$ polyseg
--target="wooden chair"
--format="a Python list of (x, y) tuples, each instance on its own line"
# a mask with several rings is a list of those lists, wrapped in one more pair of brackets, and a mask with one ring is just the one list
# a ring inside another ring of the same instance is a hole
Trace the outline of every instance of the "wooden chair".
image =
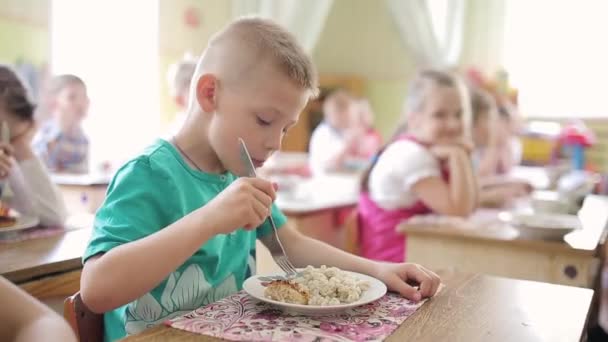
[(78, 291), (77, 293), (67, 298), (64, 302), (64, 317), (70, 325), (78, 338), (80, 342), (103, 342), (104, 332), (103, 314), (98, 314), (94, 313), (87, 308), (83, 302)]
[(344, 232), (344, 250), (350, 253), (357, 255), (359, 254), (359, 221), (358, 212), (355, 208), (349, 215), (346, 219), (343, 226)]

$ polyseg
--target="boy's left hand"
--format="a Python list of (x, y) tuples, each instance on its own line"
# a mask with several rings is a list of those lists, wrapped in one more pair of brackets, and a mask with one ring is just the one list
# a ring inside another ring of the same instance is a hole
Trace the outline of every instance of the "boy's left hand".
[[(439, 287), (440, 283), (440, 277), (433, 272), (417, 264), (411, 263), (385, 263), (379, 262), (376, 269), (375, 276), (386, 284), (388, 289), (399, 293), (406, 298), (417, 302), (424, 298), (430, 297), (434, 295)], [(417, 285), (418, 289), (415, 288)]]

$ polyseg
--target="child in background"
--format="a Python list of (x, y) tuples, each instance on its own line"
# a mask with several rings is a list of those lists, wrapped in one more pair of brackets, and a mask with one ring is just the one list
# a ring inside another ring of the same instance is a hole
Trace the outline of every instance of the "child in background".
[[(531, 185), (523, 180), (505, 179), (505, 175), (514, 165), (519, 163), (521, 156), (521, 148), (517, 139), (513, 134), (514, 125), (506, 108), (499, 110), (495, 100), (491, 95), (480, 89), (471, 89), (472, 122), (473, 126), (472, 134), (475, 147), (473, 154), (473, 163), (480, 180), (480, 205), (487, 207), (504, 207), (517, 198), (528, 195), (532, 189)], [(500, 178), (495, 177), (502, 174)]]
[(374, 113), (368, 99), (359, 99), (356, 103), (362, 129), (364, 133), (359, 144), (357, 154), (363, 158), (368, 159), (375, 155), (382, 145), (382, 138), (378, 131), (374, 127)]
[(323, 104), (323, 108), (324, 120), (315, 129), (311, 137), (309, 150), (310, 160), (310, 165), (314, 175), (324, 174), (330, 172), (340, 172), (351, 171), (362, 166), (365, 160), (358, 155), (358, 148), (364, 133), (358, 119), (359, 114), (354, 100), (348, 92), (340, 89), (335, 91), (328, 95)]
[(185, 121), (187, 114), (187, 110), (189, 102), (189, 93), (190, 85), (196, 66), (196, 61), (186, 56), (183, 60), (170, 66), (168, 72), (168, 79), (171, 95), (178, 109), (174, 119), (170, 125), (169, 132), (171, 136), (175, 135), (181, 128)]
[(50, 119), (44, 122), (40, 130), (34, 139), (33, 147), (36, 153), (44, 162), (50, 171), (61, 173), (87, 173), (89, 166), (89, 141), (81, 126), (89, 108), (89, 101), (85, 84), (79, 77), (67, 74), (54, 77), (51, 81), (48, 91)]
[[(434, 295), (440, 280), (434, 273), (414, 264), (385, 264), (363, 259), (302, 235), (286, 222), (286, 218), (273, 203), (276, 195), (273, 184), (263, 179), (237, 176), (247, 174), (247, 168), (240, 156), (239, 137), (245, 141), (255, 167), (261, 167), (270, 156), (279, 149), (286, 131), (295, 124), (308, 99), (316, 93), (317, 79), (312, 62), (290, 33), (267, 19), (244, 18), (235, 21), (211, 38), (197, 66), (192, 85), (188, 117), (178, 134), (171, 141), (160, 140), (118, 170), (109, 186), (105, 202), (97, 212), (93, 235), (83, 257), (84, 265), (81, 281), (81, 293), (84, 303), (94, 312), (104, 312), (106, 340), (119, 339), (216, 301), (240, 290), (245, 279), (255, 272), (255, 245), (258, 238), (264, 243), (273, 230), (266, 219), (271, 214), (278, 228), (279, 237), (291, 261), (296, 267), (328, 265), (371, 275), (385, 282), (389, 288), (415, 300)], [(419, 283), (419, 291), (410, 286), (408, 282)]]
[(77, 341), (70, 326), (57, 314), (43, 304), (37, 301), (22, 290), (5, 279), (0, 276), (0, 301), (2, 305), (0, 312), (0, 341), (34, 342), (37, 341)]
[(475, 148), (473, 159), (476, 165), (477, 173), (482, 177), (508, 173), (514, 165), (518, 165), (521, 160), (521, 145), (514, 133), (516, 124), (515, 120), (508, 106), (498, 106), (493, 97), (479, 88), (472, 91), (473, 127), (473, 137)]
[(362, 191), (358, 209), (362, 256), (377, 260), (399, 262), (404, 260), (405, 252), (406, 238), (395, 231), (397, 225), (402, 221), (416, 215), (431, 213), (462, 216), (469, 215), (476, 208), (477, 198), (477, 189), (469, 155), (471, 147), (463, 140), (462, 100), (455, 79), (449, 74), (434, 70), (424, 70), (412, 82), (407, 98), (404, 113), (407, 123), (399, 128), (364, 175), (362, 183)]
[(68, 214), (61, 194), (51, 181), (43, 164), (35, 155), (31, 147), (31, 141), (36, 129), (34, 122), (34, 105), (24, 84), (13, 70), (5, 65), (0, 65), (0, 125), (5, 122), (9, 130), (8, 143), (0, 141), (0, 180), (4, 185), (2, 191), (2, 200), (22, 215), (37, 217), (42, 225), (62, 225)]

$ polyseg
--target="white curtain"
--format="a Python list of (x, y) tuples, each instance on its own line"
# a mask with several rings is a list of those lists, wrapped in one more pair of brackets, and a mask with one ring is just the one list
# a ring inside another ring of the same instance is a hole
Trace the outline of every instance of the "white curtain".
[(405, 45), (413, 54), (418, 65), (433, 67), (450, 67), (458, 64), (462, 48), (465, 7), (465, 0), (385, 0), (400, 35)]
[[(505, 31), (507, 9), (506, 0), (468, 0), (467, 3), (463, 45), (460, 60), (460, 64), (464, 66), (474, 66), (478, 69), (489, 75), (493, 74), (498, 70), (504, 67), (504, 59)], [(523, 3), (523, 1), (514, 0), (515, 3)], [(526, 26), (526, 31), (530, 28)]]
[(312, 53), (318, 41), (334, 0), (232, 0), (233, 16), (235, 18), (246, 15), (256, 15), (267, 18), (273, 19), (286, 28), (293, 34), (294, 34), (307, 53)]

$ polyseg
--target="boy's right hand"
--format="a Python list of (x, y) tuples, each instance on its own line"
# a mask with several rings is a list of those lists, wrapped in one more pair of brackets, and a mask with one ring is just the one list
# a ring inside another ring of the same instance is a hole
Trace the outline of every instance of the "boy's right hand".
[(213, 227), (215, 234), (228, 234), (242, 227), (246, 229), (253, 229), (261, 225), (271, 213), (271, 208), (272, 204), (276, 198), (275, 186), (270, 182), (260, 178), (253, 178), (243, 177), (238, 179), (230, 185), (204, 207), (209, 210), (206, 215), (213, 213), (218, 219), (211, 220), (215, 226)]

